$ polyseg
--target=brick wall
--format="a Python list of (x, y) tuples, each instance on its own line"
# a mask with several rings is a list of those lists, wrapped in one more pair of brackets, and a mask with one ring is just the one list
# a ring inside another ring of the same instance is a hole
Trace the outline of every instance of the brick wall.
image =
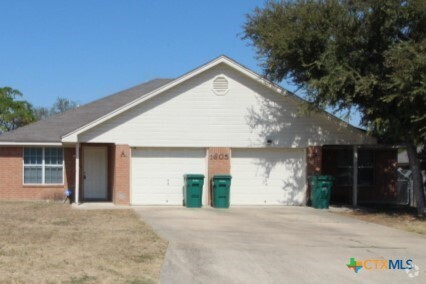
[(393, 149), (388, 150), (382, 150), (376, 152), (375, 166), (376, 175), (377, 193), (375, 198), (384, 201), (397, 201), (397, 150)]
[(113, 169), (113, 202), (116, 204), (121, 204), (126, 205), (130, 203), (130, 162), (131, 156), (130, 149), (128, 145), (115, 145), (114, 150)]
[(65, 162), (64, 164), (65, 168), (64, 185), (60, 186), (52, 185), (43, 185), (31, 186), (23, 185), (23, 147), (0, 147), (0, 199), (5, 200), (27, 200), (50, 199), (64, 199), (64, 190), (67, 189), (69, 184), (71, 188), (74, 188), (75, 166), (75, 161), (74, 157), (75, 151), (73, 148), (65, 148), (64, 155)]
[(322, 165), (322, 147), (320, 146), (311, 146), (307, 148), (307, 176), (314, 174), (319, 174), (321, 173)]
[[(322, 172), (322, 147), (320, 146), (311, 146), (307, 148), (307, 155), (306, 159), (307, 163), (307, 170), (306, 174), (307, 180), (311, 175), (316, 174), (321, 174)], [(307, 185), (308, 183), (307, 195), (305, 200), (310, 201), (311, 189), (311, 188), (308, 181)]]
[(230, 148), (222, 147), (212, 147), (208, 149), (208, 175), (207, 179), (208, 183), (208, 203), (212, 206), (212, 179), (214, 175), (219, 174), (230, 174), (231, 166), (230, 162), (231, 158), (231, 152)]

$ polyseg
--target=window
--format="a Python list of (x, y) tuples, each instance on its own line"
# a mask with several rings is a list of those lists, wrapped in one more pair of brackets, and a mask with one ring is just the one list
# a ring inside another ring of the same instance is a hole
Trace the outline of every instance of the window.
[[(353, 183), (353, 149), (346, 149), (344, 150), (339, 150), (337, 153), (337, 171), (336, 184), (342, 186), (351, 186)], [(374, 151), (370, 150), (360, 149), (358, 152), (358, 186), (374, 186)]]
[(63, 148), (24, 148), (24, 184), (63, 184)]

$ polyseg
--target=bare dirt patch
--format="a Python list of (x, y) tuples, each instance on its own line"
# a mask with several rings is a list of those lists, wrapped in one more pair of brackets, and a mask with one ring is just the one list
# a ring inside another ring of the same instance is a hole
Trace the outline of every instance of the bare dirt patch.
[(132, 210), (73, 210), (67, 205), (56, 203), (34, 202), (0, 202), (0, 282), (21, 283), (157, 283), (160, 271), (168, 243), (159, 238), (150, 227), (139, 220)]
[(403, 230), (420, 234), (426, 237), (426, 219), (417, 216), (417, 211), (413, 208), (390, 206), (377, 206), (373, 207), (364, 207), (353, 210), (354, 209), (343, 208), (331, 208), (332, 212), (359, 219), (365, 221), (379, 224)]

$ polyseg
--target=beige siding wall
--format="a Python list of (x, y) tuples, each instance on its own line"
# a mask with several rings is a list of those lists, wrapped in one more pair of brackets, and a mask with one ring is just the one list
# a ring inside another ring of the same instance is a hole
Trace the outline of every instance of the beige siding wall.
[[(133, 147), (240, 147), (264, 147), (267, 138), (274, 140), (272, 147), (305, 147), (309, 145), (338, 144), (350, 144), (373, 143), (373, 139), (366, 139), (360, 132), (344, 126), (323, 114), (314, 114), (308, 117), (298, 115), (298, 102), (294, 98), (281, 96), (268, 88), (223, 64), (219, 65), (124, 113), (103, 123), (79, 136), (79, 142), (90, 142), (128, 144)], [(224, 95), (216, 95), (212, 89), (213, 81), (217, 75), (225, 75), (229, 82), (229, 92)]]

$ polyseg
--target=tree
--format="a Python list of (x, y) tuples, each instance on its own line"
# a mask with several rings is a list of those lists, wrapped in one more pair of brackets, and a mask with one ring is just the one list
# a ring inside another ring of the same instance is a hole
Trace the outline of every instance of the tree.
[(339, 111), (357, 108), (362, 116), (361, 123), (382, 139), (390, 143), (406, 143), (417, 202), (418, 214), (424, 214), (424, 193), (421, 179), (420, 166), (416, 151), (417, 147), (426, 141), (426, 14), (425, 0), (285, 0), (283, 1), (268, 1), (263, 9), (257, 8), (248, 16), (244, 28), (244, 38), (251, 41), (261, 62), (266, 77), (274, 82), (289, 79), (306, 92), (308, 99), (316, 107), (323, 108), (329, 106)]
[(36, 120), (42, 120), (47, 118), (50, 117), (50, 112), (48, 108), (44, 107), (37, 107), (33, 109), (33, 112)]
[(22, 97), (22, 93), (17, 90), (13, 89), (9, 87), (2, 87), (0, 90), (0, 134), (17, 128), (32, 122), (35, 120), (32, 110), (31, 104), (25, 101), (17, 100), (18, 97)]
[(45, 107), (39, 107), (34, 109), (34, 114), (37, 120), (41, 120), (64, 112), (73, 109), (77, 108), (78, 106), (77, 102), (64, 98), (60, 98), (59, 96), (50, 109), (49, 109)]
[(56, 101), (50, 110), (51, 115), (62, 113), (69, 110), (74, 109), (78, 107), (78, 104), (74, 101), (68, 100), (70, 99), (62, 98), (58, 97)]

